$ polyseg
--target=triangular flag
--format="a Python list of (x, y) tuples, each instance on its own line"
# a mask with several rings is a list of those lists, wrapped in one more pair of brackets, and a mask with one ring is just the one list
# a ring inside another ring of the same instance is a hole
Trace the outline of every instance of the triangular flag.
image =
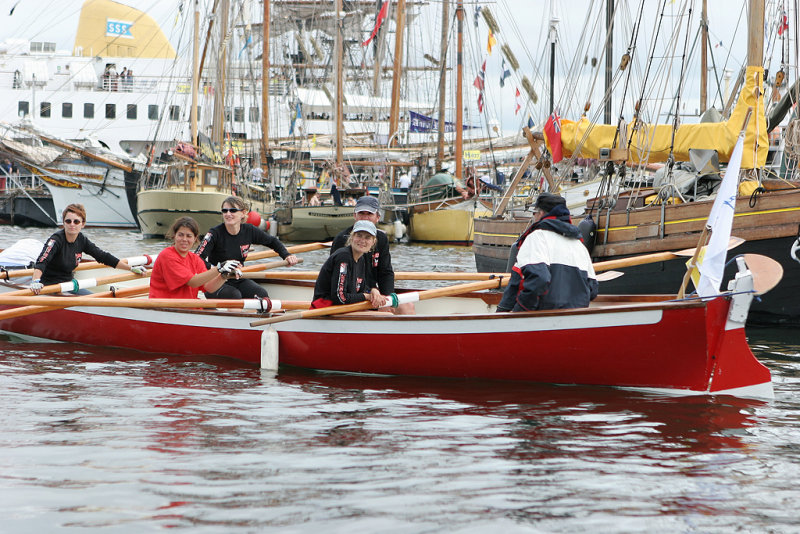
[(518, 88), (516, 88), (515, 97), (515, 116), (519, 112), (521, 108), (521, 104), (520, 100), (521, 94)]
[(486, 60), (484, 60), (481, 69), (475, 79), (473, 85), (480, 91), (484, 91), (485, 72), (486, 64)]
[(493, 46), (496, 45), (497, 41), (492, 32), (491, 29), (489, 31), (487, 44), (487, 48), (488, 54), (491, 54)]
[(362, 43), (362, 46), (367, 46), (374, 39), (378, 32), (383, 22), (387, 16), (389, 4), (390, 0), (386, 0), (381, 7), (379, 12), (376, 18), (376, 22), (372, 32), (370, 36), (367, 40)]
[(502, 71), (500, 79), (500, 88), (504, 87), (505, 83), (505, 80), (511, 75), (510, 71), (507, 66), (504, 58), (503, 57), (502, 62)]

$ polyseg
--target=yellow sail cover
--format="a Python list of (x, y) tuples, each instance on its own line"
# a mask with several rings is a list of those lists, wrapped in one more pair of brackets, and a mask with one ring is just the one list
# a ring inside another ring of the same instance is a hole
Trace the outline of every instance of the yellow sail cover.
[[(763, 101), (763, 67), (747, 66), (744, 85), (732, 114), (728, 121), (716, 123), (684, 124), (679, 126), (675, 135), (673, 154), (675, 161), (689, 161), (689, 149), (712, 149), (717, 151), (721, 163), (729, 160), (744, 122), (748, 108), (752, 107), (753, 111), (747, 128), (741, 167), (750, 169), (763, 166), (766, 162), (768, 147), (768, 136)], [(601, 148), (612, 148), (616, 132), (616, 125), (591, 124), (584, 116), (578, 122), (562, 119), (562, 152), (565, 157), (575, 157), (598, 159)], [(640, 124), (635, 132), (632, 122), (628, 124), (630, 139), (630, 162), (666, 162), (669, 155), (673, 127), (669, 125), (658, 125)]]
[(148, 58), (164, 58), (171, 59), (176, 57), (175, 50), (152, 17), (141, 11), (110, 0), (85, 0), (81, 12), (73, 53), (77, 56), (93, 57), (101, 56)]

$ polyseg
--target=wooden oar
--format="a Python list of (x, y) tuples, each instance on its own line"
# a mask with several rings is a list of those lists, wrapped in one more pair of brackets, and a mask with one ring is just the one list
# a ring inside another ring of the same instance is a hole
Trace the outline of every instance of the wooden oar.
[[(593, 263), (596, 272), (633, 266), (664, 261), (668, 261), (673, 259), (690, 257), (694, 255), (696, 248), (694, 247), (688, 249), (639, 255), (630, 257)], [(744, 239), (736, 237), (731, 237), (728, 246), (728, 250), (736, 247), (743, 243)]]
[[(281, 267), (288, 266), (288, 260), (282, 260), (273, 262), (243, 266), (241, 270), (243, 274), (240, 278), (251, 279), (258, 279), (258, 276), (265, 273), (257, 272)], [(304, 262), (303, 258), (298, 258), (298, 264)]]
[[(141, 276), (130, 272), (123, 274), (112, 275), (95, 279), (96, 278), (88, 278), (44, 286), (38, 295), (43, 295), (73, 291), (77, 289), (84, 289), (141, 278), (145, 278), (150, 276), (151, 271), (146, 271)], [(24, 289), (2, 294), (0, 294), (0, 298), (2, 297), (22, 295), (34, 295), (30, 289)]]
[[(449, 281), (472, 280), (487, 280), (509, 275), (505, 273), (450, 272), (405, 272), (402, 271), (394, 273), (394, 280), (432, 280)], [(260, 280), (274, 280), (278, 279), (291, 280), (316, 280), (319, 274), (319, 271), (274, 271), (269, 273), (263, 272), (245, 272), (242, 278)]]
[[(6, 310), (0, 311), (0, 320), (30, 315), (65, 308), (65, 306), (53, 306), (31, 305), (29, 306), (24, 306)], [(89, 298), (125, 298), (147, 294), (149, 290), (149, 285), (138, 286), (116, 289), (109, 291), (97, 293), (86, 297)], [(36, 302), (46, 302), (50, 299), (40, 299)]]
[[(90, 307), (107, 307), (148, 309), (175, 308), (220, 308), (261, 310), (262, 305), (260, 299), (131, 299), (99, 298), (90, 295), (63, 297), (59, 296), (41, 297), (0, 295), (0, 305), (22, 306), (35, 305), (43, 305), (62, 308), (79, 306)], [(264, 305), (273, 309), (308, 309), (311, 304), (307, 301), (282, 301), (274, 299), (263, 299)]]
[[(499, 288), (506, 286), (509, 280), (509, 276), (503, 276), (497, 279), (460, 284), (417, 292), (403, 293), (397, 296), (398, 303), (412, 302), (448, 296), (452, 296), (480, 290)], [(304, 318), (314, 318), (372, 309), (372, 304), (368, 301), (360, 303), (332, 306), (324, 308), (308, 310), (297, 313), (283, 315), (254, 321), (249, 324), (253, 327)]]
[[(287, 250), (292, 254), (294, 254), (316, 250), (332, 246), (332, 242), (316, 242), (288, 247)], [(158, 254), (138, 256), (124, 259), (130, 266), (144, 265), (152, 265)], [(33, 275), (33, 269), (17, 269), (9, 271), (0, 271), (0, 280)], [(250, 253), (245, 261), (250, 261), (264, 259), (278, 256), (277, 252), (270, 250)], [(76, 271), (100, 268), (108, 266), (95, 261), (87, 261), (79, 264), (75, 269)]]

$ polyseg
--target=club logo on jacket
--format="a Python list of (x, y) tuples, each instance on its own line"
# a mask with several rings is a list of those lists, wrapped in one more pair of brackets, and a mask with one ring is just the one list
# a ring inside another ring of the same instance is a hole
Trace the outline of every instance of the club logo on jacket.
[(76, 267), (80, 264), (82, 257), (82, 253), (76, 253), (75, 256), (75, 263)]
[(248, 253), (250, 246), (249, 244), (242, 244), (244, 245), (240, 245), (240, 252), (242, 256), (243, 259), (247, 258)]
[(373, 267), (377, 268), (378, 266), (380, 253), (378, 252), (374, 252), (372, 257), (372, 261)]

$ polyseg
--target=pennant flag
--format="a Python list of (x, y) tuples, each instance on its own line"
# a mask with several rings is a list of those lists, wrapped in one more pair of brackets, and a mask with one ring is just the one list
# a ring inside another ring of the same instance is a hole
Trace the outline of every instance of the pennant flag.
[(715, 44), (715, 48), (717, 48), (723, 45), (723, 41), (719, 41), (721, 42)]
[(484, 60), (481, 69), (475, 79), (473, 84), (481, 93), (484, 89), (485, 76), (486, 60)]
[(547, 139), (552, 157), (553, 163), (557, 163), (563, 159), (562, 153), (561, 132), (561, 125), (557, 110), (554, 110), (544, 126), (544, 132)]
[(479, 17), (482, 8), (480, 6), (476, 8), (474, 14), (474, 24), (476, 28), (478, 27), (479, 23), (478, 24), (479, 18)]
[(293, 135), (297, 119), (301, 118), (301, 105), (299, 101), (296, 104), (296, 108), (295, 113), (291, 120), (290, 127), (289, 135)]
[(362, 46), (368, 46), (370, 42), (374, 39), (378, 32), (382, 24), (387, 17), (389, 4), (389, 0), (386, 0), (381, 7), (379, 12), (376, 18), (376, 22), (372, 32), (370, 36), (367, 40), (362, 43)]
[(532, 129), (534, 126), (535, 125), (533, 119), (532, 119), (529, 114), (528, 118), (527, 125), (529, 129)]
[(481, 91), (478, 96), (478, 102), (477, 100), (478, 108), (479, 112), (483, 113), (484, 101), (484, 96), (483, 91)]
[(490, 28), (489, 32), (487, 44), (487, 48), (488, 54), (491, 54), (493, 46), (496, 45), (497, 41)]
[(518, 88), (516, 88), (515, 97), (515, 116), (520, 111), (521, 107), (521, 102), (520, 100), (521, 94)]
[(734, 215), (745, 133), (740, 134), (728, 164), (727, 168), (710, 213), (707, 223), (711, 228), (712, 233), (699, 269), (701, 277), (696, 291), (700, 297), (712, 297), (718, 294), (723, 275)]
[(783, 33), (789, 29), (788, 18), (787, 14), (784, 12), (782, 12), (781, 20), (779, 22), (778, 30), (777, 32), (779, 36), (783, 35)]
[(505, 83), (505, 80), (510, 77), (511, 74), (509, 69), (506, 64), (505, 59), (504, 57), (502, 60), (502, 71), (500, 79), (500, 88), (504, 87)]
[(244, 52), (252, 43), (252, 35), (248, 33), (246, 41), (244, 45), (237, 56), (240, 58)]
[(11, 8), (9, 14), (9, 16), (13, 15), (15, 9), (20, 2), (20, 0), (18, 0)]

